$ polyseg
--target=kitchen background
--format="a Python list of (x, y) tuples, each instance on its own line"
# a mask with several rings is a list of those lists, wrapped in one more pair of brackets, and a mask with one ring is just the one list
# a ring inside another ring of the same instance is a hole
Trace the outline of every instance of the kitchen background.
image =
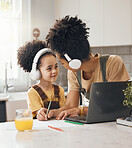
[[(26, 42), (34, 39), (32, 32), (33, 28), (38, 28), (40, 31), (40, 35), (37, 39), (44, 40), (49, 30), (53, 25), (56, 19), (62, 18), (66, 15), (74, 16), (76, 15), (84, 21), (90, 29), (90, 33), (89, 40), (91, 47), (92, 53), (109, 54), (115, 54), (121, 56), (130, 75), (132, 78), (132, 0), (0, 0), (0, 33), (1, 31), (0, 40), (0, 95), (17, 92), (26, 92), (31, 85), (35, 83), (30, 78), (29, 74), (24, 72), (17, 64), (17, 49), (21, 46)], [(56, 83), (64, 87), (67, 87), (67, 71), (59, 64), (60, 73), (58, 77)], [(21, 98), (23, 97), (21, 93)]]

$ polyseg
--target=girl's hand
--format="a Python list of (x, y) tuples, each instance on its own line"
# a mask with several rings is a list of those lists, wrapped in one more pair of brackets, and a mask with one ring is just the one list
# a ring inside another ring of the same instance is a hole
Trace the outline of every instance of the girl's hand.
[(81, 110), (77, 107), (75, 108), (69, 109), (61, 112), (56, 118), (58, 120), (62, 119), (63, 121), (64, 119), (64, 118), (68, 116), (68, 117), (72, 117), (77, 116), (81, 114)]
[(37, 114), (37, 118), (39, 121), (43, 121), (48, 120), (46, 112), (47, 112), (47, 109), (45, 108), (40, 108), (42, 109), (38, 110)]

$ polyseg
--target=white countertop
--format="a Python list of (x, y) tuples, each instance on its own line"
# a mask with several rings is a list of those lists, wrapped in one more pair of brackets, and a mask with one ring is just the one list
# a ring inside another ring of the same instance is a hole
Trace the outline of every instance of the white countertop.
[(0, 101), (8, 101), (9, 97), (9, 95), (7, 94), (0, 93)]
[[(42, 147), (47, 148), (45, 147), (52, 148), (86, 148), (84, 147), (91, 148), (132, 148), (132, 128), (120, 125), (118, 125), (114, 122), (104, 123), (93, 124), (77, 125), (64, 122), (64, 120), (60, 120), (42, 121), (34, 120), (33, 130), (30, 132), (18, 132), (15, 128), (15, 124), (14, 122), (10, 122), (0, 123), (0, 148), (10, 148), (8, 147), (17, 148), (38, 148)], [(48, 128), (48, 125), (58, 127), (64, 130), (64, 132), (57, 131), (52, 129)]]

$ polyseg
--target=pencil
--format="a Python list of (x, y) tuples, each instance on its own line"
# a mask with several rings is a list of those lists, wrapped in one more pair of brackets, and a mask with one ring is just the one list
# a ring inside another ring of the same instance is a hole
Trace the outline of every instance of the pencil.
[(62, 129), (58, 128), (48, 125), (48, 127), (56, 130), (64, 132)]
[(48, 115), (51, 104), (52, 101), (50, 99), (50, 102), (48, 106), (47, 113), (46, 114)]

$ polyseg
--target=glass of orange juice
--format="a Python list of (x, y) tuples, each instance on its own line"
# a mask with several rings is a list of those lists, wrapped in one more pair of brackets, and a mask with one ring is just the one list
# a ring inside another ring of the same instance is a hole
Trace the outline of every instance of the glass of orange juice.
[(27, 109), (18, 109), (17, 111), (16, 109), (16, 114), (15, 123), (16, 129), (19, 131), (28, 131), (32, 129), (33, 125), (33, 119), (31, 110)]

